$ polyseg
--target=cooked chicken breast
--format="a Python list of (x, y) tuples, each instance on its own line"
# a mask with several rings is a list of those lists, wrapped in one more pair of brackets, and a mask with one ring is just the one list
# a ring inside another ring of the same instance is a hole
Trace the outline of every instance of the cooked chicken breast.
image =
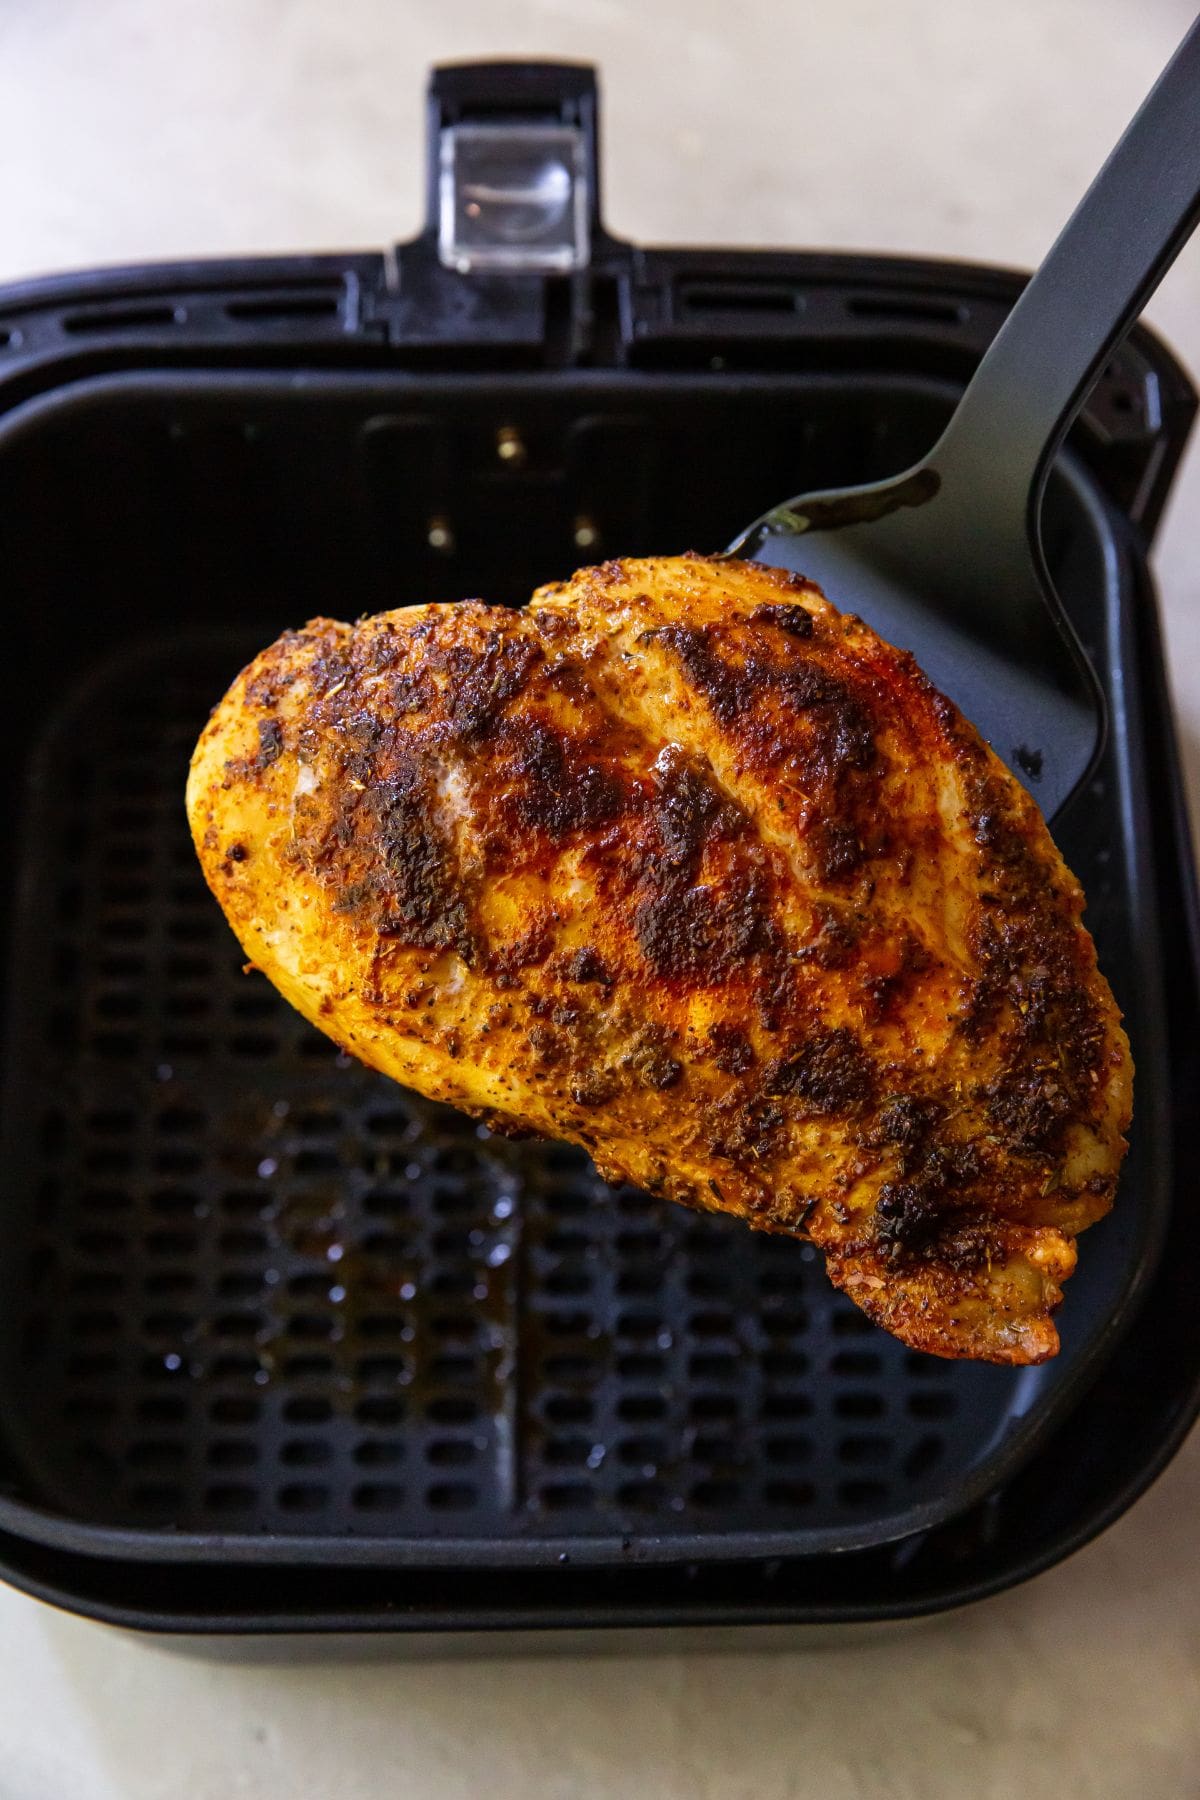
[(539, 592), (522, 612), (469, 602), (396, 610), (351, 626), (320, 619), (282, 637), (239, 675), (198, 741), (188, 788), (189, 817), (206, 877), (250, 958), (303, 1014), (364, 1063), (502, 1129), (531, 1131), (585, 1145), (605, 1176), (820, 1245), (832, 1280), (880, 1324), (920, 1351), (1012, 1363), (1039, 1362), (1058, 1348), (1052, 1314), (1076, 1260), (1075, 1235), (1111, 1207), (1130, 1114), (1131, 1061), (1117, 1010), (1082, 922), (1083, 898), (1028, 795), (912, 660), (800, 579), (753, 564), (694, 556), (609, 563)]

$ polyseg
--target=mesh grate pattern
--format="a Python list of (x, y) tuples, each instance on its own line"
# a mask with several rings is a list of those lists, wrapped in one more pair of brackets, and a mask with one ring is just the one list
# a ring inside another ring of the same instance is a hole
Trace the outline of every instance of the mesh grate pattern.
[(181, 804), (187, 757), (210, 703), (253, 645), (211, 641), (142, 651), (95, 678), (53, 725), (35, 763), (6, 1067), (3, 1430), (16, 1452), (29, 1498), (98, 1522), (197, 1529), (486, 1535), (730, 1529), (857, 1520), (906, 1507), (977, 1461), (1005, 1412), (1012, 1377), (909, 1354), (830, 1290), (814, 1251), (603, 1185), (582, 1153), (561, 1145), (510, 1144), (362, 1069), (313, 1031), (243, 961), (196, 867)]

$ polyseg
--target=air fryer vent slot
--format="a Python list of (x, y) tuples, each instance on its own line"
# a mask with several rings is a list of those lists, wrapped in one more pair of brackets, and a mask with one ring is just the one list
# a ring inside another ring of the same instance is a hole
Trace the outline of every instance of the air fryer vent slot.
[(697, 318), (734, 315), (794, 317), (803, 309), (803, 294), (792, 286), (729, 281), (723, 282), (710, 280), (703, 282), (681, 282), (677, 289), (678, 305), (683, 316)]
[(242, 297), (226, 302), (224, 309), (230, 320), (263, 324), (334, 318), (338, 316), (341, 298), (340, 293), (317, 293), (269, 294)]
[(905, 325), (920, 324), (953, 325), (964, 323), (968, 316), (968, 308), (962, 304), (910, 295), (859, 294), (849, 296), (846, 301), (846, 310), (855, 317), (892, 321)]
[(102, 334), (113, 332), (169, 328), (186, 323), (187, 315), (184, 308), (165, 303), (146, 303), (97, 307), (65, 313), (61, 321), (63, 330), (72, 335)]

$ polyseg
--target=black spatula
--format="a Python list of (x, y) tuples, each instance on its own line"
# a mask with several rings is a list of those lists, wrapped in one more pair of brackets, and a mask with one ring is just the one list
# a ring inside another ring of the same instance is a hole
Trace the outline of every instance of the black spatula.
[(882, 482), (803, 495), (763, 516), (730, 547), (730, 553), (793, 570), (819, 583), (840, 608), (858, 613), (892, 643), (911, 649), (924, 669), (970, 718), (1052, 818), (1087, 774), (1104, 740), (1103, 702), (1091, 668), (1050, 584), (1041, 549), (1038, 515), (1051, 459), (1095, 379), (1186, 240), (1200, 212), (1200, 21), (1196, 22), (990, 346), (943, 435), (919, 465)]

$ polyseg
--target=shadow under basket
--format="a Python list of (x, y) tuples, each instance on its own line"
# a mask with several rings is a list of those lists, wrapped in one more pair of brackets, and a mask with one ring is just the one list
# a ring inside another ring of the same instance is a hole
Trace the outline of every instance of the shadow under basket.
[(470, 359), (409, 329), (382, 257), (298, 259), (81, 277), (0, 294), (0, 546), (27, 635), (6, 669), (7, 1011), (0, 1130), (0, 1573), (77, 1611), (170, 1632), (483, 1631), (511, 1628), (777, 1624), (909, 1616), (1007, 1585), (1061, 1555), (1127, 1504), (1168, 1456), (1196, 1409), (1200, 1332), (1175, 1272), (1196, 1255), (1187, 1095), (1196, 1082), (1194, 901), (1146, 549), (1195, 409), (1190, 387), (1152, 335), (1136, 333), (1059, 460), (1046, 506), (1046, 554), (1108, 697), (1111, 731), (1098, 775), (1055, 824), (1133, 1040), (1139, 1080), (1132, 1147), (1114, 1215), (1086, 1234), (1060, 1316), (1061, 1356), (1033, 1371), (950, 1363), (908, 1352), (831, 1289), (814, 1250), (602, 1183), (581, 1151), (502, 1139), (358, 1066), (305, 1024), (244, 961), (201, 877), (182, 812), (187, 759), (209, 709), (247, 659), (287, 624), (472, 593), (512, 603), (584, 560), (721, 545), (773, 499), (902, 467), (930, 443), (1020, 284), (994, 271), (849, 257), (637, 252), (600, 235), (585, 329), (563, 332), (579, 292), (538, 276), (544, 332), (523, 367), (482, 333)]

